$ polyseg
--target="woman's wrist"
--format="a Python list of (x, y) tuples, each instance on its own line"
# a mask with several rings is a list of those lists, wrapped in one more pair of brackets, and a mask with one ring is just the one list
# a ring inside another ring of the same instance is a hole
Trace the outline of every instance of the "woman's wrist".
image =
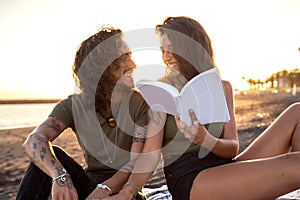
[(204, 131), (205, 136), (203, 141), (202, 144), (204, 147), (210, 150), (212, 150), (218, 142), (219, 140), (219, 138), (217, 138), (210, 134), (208, 130), (206, 130), (203, 126), (203, 130), (201, 131)]
[(123, 192), (121, 193), (126, 193), (124, 194), (128, 193), (132, 196), (130, 197), (133, 197), (138, 193), (139, 189), (139, 187), (134, 183), (129, 181), (125, 183), (121, 191)]
[(123, 195), (121, 196), (126, 198), (124, 199), (131, 199), (129, 200), (134, 199), (132, 198), (136, 195), (131, 192), (130, 188), (124, 188), (120, 190), (119, 195)]

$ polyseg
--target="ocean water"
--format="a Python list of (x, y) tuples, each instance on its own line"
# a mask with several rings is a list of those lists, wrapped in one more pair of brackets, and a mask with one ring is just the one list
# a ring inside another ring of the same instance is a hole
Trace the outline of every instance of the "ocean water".
[(37, 104), (0, 104), (0, 130), (6, 129), (17, 128), (36, 126), (45, 120), (52, 110), (56, 104), (57, 103), (41, 103)]

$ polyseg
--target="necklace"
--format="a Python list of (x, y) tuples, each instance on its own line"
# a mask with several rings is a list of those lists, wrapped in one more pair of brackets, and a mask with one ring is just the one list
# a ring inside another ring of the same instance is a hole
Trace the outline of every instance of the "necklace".
[[(115, 134), (114, 145), (113, 143), (114, 147), (113, 156), (113, 159), (110, 155), (106, 146), (106, 143), (103, 135), (104, 133), (105, 132), (101, 133), (102, 142), (106, 153), (106, 155), (110, 163), (113, 163), (115, 161), (116, 153), (117, 143), (118, 131), (118, 127), (116, 127)], [(100, 111), (101, 116), (105, 119), (110, 127), (113, 128), (115, 127), (117, 123), (116, 122), (113, 116), (109, 117), (111, 118), (106, 119)], [(98, 113), (97, 116), (99, 122), (100, 124), (100, 118)], [(109, 119), (110, 119), (112, 118), (112, 119), (110, 122)], [(114, 116), (117, 117), (117, 114)]]
[(104, 118), (109, 126), (109, 127), (114, 128), (117, 124), (115, 120), (116, 116), (117, 118), (117, 113), (115, 114), (111, 114), (111, 113), (106, 116), (100, 111), (101, 116)]

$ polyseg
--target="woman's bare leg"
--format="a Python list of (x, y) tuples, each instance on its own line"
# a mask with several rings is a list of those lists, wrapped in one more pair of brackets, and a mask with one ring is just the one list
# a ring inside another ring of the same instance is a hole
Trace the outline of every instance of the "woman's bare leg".
[(256, 139), (240, 154), (235, 159), (239, 161), (260, 158), (265, 158), (279, 155), (285, 153), (289, 152), (290, 148), (294, 151), (300, 151), (300, 103), (294, 103), (278, 116), (276, 120)]
[[(295, 103), (289, 107), (243, 152), (235, 158), (238, 162), (204, 170), (198, 174), (194, 181), (191, 191), (191, 200), (196, 199), (259, 199), (273, 199), (296, 189), (300, 188), (300, 103)], [(289, 152), (291, 148), (294, 152)]]
[(292, 191), (296, 189), (300, 188), (300, 152), (292, 152), (286, 154), (270, 158), (247, 161), (239, 161), (235, 163), (225, 165), (207, 169), (199, 173), (195, 179), (191, 190), (190, 197), (191, 200), (200, 199), (219, 199), (223, 200), (230, 199), (253, 199), (257, 200), (261, 199), (265, 200), (272, 199)]

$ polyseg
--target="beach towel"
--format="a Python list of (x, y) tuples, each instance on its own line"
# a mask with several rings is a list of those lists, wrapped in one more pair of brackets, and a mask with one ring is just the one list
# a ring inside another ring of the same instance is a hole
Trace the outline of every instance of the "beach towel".
[(167, 185), (162, 185), (161, 187), (157, 188), (143, 188), (142, 191), (147, 198), (147, 200), (172, 200), (172, 197), (168, 190)]

